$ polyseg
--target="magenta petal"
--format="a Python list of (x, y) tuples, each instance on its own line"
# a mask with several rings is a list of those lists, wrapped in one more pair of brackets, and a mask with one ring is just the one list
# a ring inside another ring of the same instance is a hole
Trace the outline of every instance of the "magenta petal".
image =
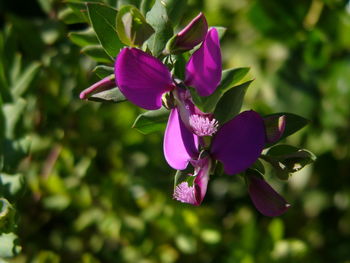
[[(208, 157), (205, 158), (197, 161), (196, 160), (197, 164), (195, 166), (195, 173), (196, 177), (194, 181), (195, 193), (196, 201), (196, 205), (200, 205), (202, 202), (205, 196), (209, 179), (209, 175), (211, 167), (211, 159)], [(193, 161), (191, 165), (194, 165)]]
[(215, 159), (219, 160), (223, 163), (225, 172), (228, 174), (237, 174), (249, 168), (257, 159), (260, 155), (264, 147), (265, 141), (265, 129), (262, 117), (254, 111), (246, 111), (241, 113), (221, 127), (213, 139), (211, 152)]
[(179, 117), (177, 107), (171, 110), (164, 137), (164, 142), (163, 147), (165, 158), (168, 163), (171, 167), (175, 169), (182, 170), (186, 168), (189, 161), (193, 158), (197, 158), (198, 154), (198, 137), (191, 133), (184, 125)]
[(115, 76), (117, 85), (126, 98), (138, 106), (150, 110), (160, 109), (162, 103), (162, 94), (172, 89), (172, 81), (171, 74), (165, 65), (161, 63), (158, 59), (136, 48), (124, 48), (117, 56), (115, 64)]
[(193, 161), (192, 163), (195, 167), (195, 178), (192, 186), (189, 185), (188, 182), (183, 182), (176, 186), (173, 196), (176, 200), (198, 206), (201, 204), (205, 196), (209, 179), (209, 175), (211, 167), (211, 161), (209, 157), (204, 158), (198, 161)]
[(220, 82), (221, 76), (222, 67), (220, 46), (218, 34), (217, 30), (213, 28), (208, 31), (205, 39), (202, 44), (200, 48), (196, 51), (192, 55), (186, 66), (186, 76), (185, 85), (195, 87), (200, 96), (207, 96), (213, 93)]
[(250, 197), (256, 208), (259, 212), (266, 216), (275, 217), (273, 216), (278, 216), (282, 214), (287, 211), (290, 206), (283, 197), (278, 194), (267, 182), (260, 178), (255, 176), (249, 176), (249, 184), (248, 189)]

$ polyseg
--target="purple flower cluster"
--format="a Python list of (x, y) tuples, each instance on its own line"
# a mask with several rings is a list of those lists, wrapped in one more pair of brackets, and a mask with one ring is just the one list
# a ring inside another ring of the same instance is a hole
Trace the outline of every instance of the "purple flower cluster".
[[(205, 196), (210, 175), (217, 161), (222, 163), (225, 173), (231, 175), (242, 173), (252, 166), (260, 156), (266, 144), (271, 142), (266, 133), (265, 120), (256, 112), (252, 110), (242, 112), (226, 123), (219, 123), (212, 113), (204, 113), (195, 106), (189, 91), (186, 87), (193, 87), (200, 96), (209, 96), (215, 91), (221, 80), (222, 66), (220, 45), (218, 33), (215, 28), (208, 29), (207, 22), (203, 14), (199, 14), (196, 18), (173, 38), (172, 45), (179, 50), (190, 50), (200, 44), (199, 48), (190, 56), (185, 68), (185, 77), (181, 84), (177, 80), (175, 81), (169, 69), (161, 61), (140, 49), (124, 47), (117, 56), (114, 69), (115, 77), (115, 83), (126, 98), (139, 107), (149, 110), (155, 110), (162, 107), (164, 94), (170, 93), (173, 101), (165, 133), (163, 147), (165, 159), (172, 168), (179, 170), (185, 170), (190, 164), (194, 171), (189, 180), (179, 183), (175, 188), (173, 196), (176, 200), (194, 205), (200, 205)], [(266, 216), (277, 216), (285, 212), (289, 205), (266, 181), (256, 176), (247, 176), (249, 194), (256, 208)], [(274, 135), (276, 141), (284, 131), (284, 122), (281, 127)], [(81, 92), (81, 98), (85, 98), (96, 86)], [(110, 79), (101, 80), (101, 84), (110, 84)]]

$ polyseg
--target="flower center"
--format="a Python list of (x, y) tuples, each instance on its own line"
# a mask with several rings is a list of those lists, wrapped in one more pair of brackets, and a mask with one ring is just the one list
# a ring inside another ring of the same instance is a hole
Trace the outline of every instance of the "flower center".
[(189, 121), (190, 125), (192, 128), (194, 133), (199, 136), (203, 137), (204, 136), (211, 136), (215, 133), (217, 132), (218, 125), (218, 121), (214, 118), (210, 119), (209, 117), (201, 115), (196, 114), (189, 116)]
[(193, 186), (189, 186), (187, 182), (183, 182), (176, 186), (173, 196), (173, 198), (184, 203), (187, 203), (195, 205), (196, 204), (195, 189)]

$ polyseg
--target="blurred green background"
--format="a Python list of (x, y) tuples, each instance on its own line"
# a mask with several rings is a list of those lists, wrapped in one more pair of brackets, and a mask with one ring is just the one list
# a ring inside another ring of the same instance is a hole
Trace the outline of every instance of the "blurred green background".
[[(184, 25), (202, 10), (211, 26), (224, 26), (228, 29), (221, 43), (224, 68), (251, 66), (250, 77), (256, 79), (248, 90), (244, 106), (263, 113), (286, 112), (295, 113), (310, 119), (310, 125), (288, 139), (288, 143), (311, 150), (318, 156), (317, 162), (294, 174), (287, 184), (271, 177), (266, 178), (292, 205), (288, 212), (279, 218), (268, 218), (259, 214), (250, 201), (244, 182), (236, 176), (212, 177), (204, 203), (199, 207), (194, 207), (172, 200), (174, 172), (167, 166), (162, 153), (162, 132), (145, 136), (130, 127), (141, 110), (129, 103), (105, 104), (78, 100), (78, 93), (98, 79), (91, 71), (97, 64), (68, 39), (68, 32), (83, 29), (85, 25), (69, 23), (70, 15), (64, 2), (53, 0), (1, 0), (0, 5), (0, 143), (0, 195), (10, 202), (7, 207), (16, 213), (11, 216), (7, 229), (0, 237), (0, 262), (31, 262), (35, 263), (78, 262), (136, 262), (140, 263), (203, 262), (245, 263), (262, 262), (328, 262), (350, 263), (350, 2), (338, 0), (188, 0), (184, 18), (180, 24)], [(117, 6), (130, 1), (110, 0), (109, 4)], [(2, 201), (2, 209), (7, 205)]]

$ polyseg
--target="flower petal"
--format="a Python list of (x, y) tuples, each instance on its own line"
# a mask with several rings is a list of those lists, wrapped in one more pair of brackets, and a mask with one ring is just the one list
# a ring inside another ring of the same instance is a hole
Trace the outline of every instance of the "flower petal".
[(213, 139), (211, 151), (213, 157), (223, 163), (225, 172), (228, 174), (237, 174), (247, 169), (255, 162), (262, 152), (265, 142), (265, 129), (262, 117), (254, 111), (246, 111), (241, 113), (221, 127)]
[(171, 110), (168, 122), (164, 137), (164, 142), (163, 147), (165, 158), (168, 163), (171, 167), (175, 169), (182, 170), (186, 168), (190, 159), (198, 157), (198, 137), (196, 136), (187, 129), (182, 122), (179, 116), (177, 108)]
[(195, 178), (192, 187), (186, 181), (181, 183), (176, 186), (173, 196), (173, 198), (184, 203), (188, 203), (197, 206), (201, 204), (205, 196), (209, 179), (209, 174), (211, 167), (211, 159), (209, 157), (196, 161), (191, 162), (195, 168)]
[(259, 212), (266, 216), (275, 217), (273, 216), (278, 216), (282, 214), (287, 211), (290, 206), (283, 197), (278, 194), (266, 181), (258, 177), (254, 176), (248, 176), (249, 183), (248, 190), (251, 199), (254, 205)]
[(192, 86), (196, 89), (200, 96), (207, 96), (213, 93), (220, 82), (221, 76), (222, 67), (220, 46), (218, 34), (217, 30), (213, 28), (208, 31), (205, 39), (202, 44), (200, 48), (196, 51), (192, 55), (186, 66), (186, 76), (185, 85)]
[(150, 110), (160, 109), (162, 103), (162, 94), (172, 89), (173, 84), (172, 81), (171, 74), (165, 65), (161, 63), (158, 59), (136, 48), (123, 48), (116, 59), (115, 66), (115, 76), (117, 85), (126, 98), (138, 106)]

